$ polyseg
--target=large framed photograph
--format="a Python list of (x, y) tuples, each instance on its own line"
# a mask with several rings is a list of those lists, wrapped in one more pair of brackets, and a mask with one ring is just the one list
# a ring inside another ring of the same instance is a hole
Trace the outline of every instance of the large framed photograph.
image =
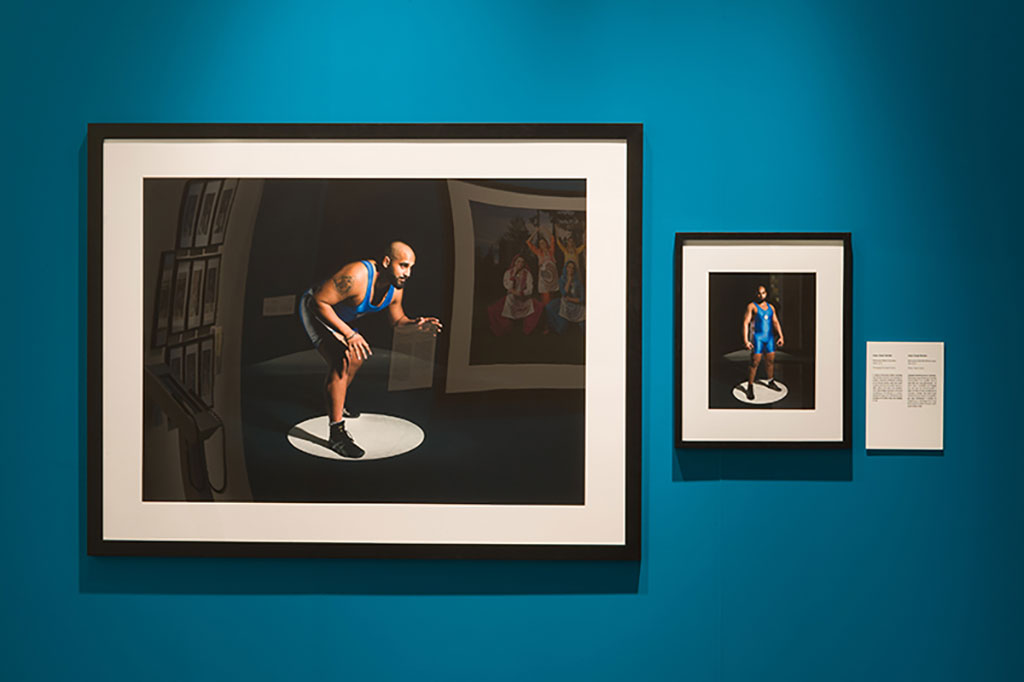
[(676, 431), (678, 447), (769, 447), (850, 448), (851, 388), (852, 251), (849, 233), (678, 233), (676, 239), (677, 295), (676, 321)]
[[(637, 560), (640, 549), (641, 126), (632, 124), (526, 125), (102, 125), (89, 126), (89, 550), (90, 554), (589, 559)], [(155, 307), (167, 303), (168, 347), (153, 348)]]

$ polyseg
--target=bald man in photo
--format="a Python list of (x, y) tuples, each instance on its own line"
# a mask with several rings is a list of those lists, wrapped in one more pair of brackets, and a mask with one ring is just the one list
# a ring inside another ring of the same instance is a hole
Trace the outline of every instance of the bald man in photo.
[(328, 365), (324, 388), (326, 396), (330, 425), (329, 448), (344, 458), (360, 458), (366, 452), (355, 443), (344, 427), (344, 418), (357, 418), (359, 413), (345, 408), (347, 391), (363, 363), (373, 354), (370, 346), (352, 323), (364, 315), (386, 311), (393, 326), (412, 325), (436, 335), (443, 325), (434, 317), (407, 317), (402, 306), (404, 288), (412, 273), (416, 258), (413, 249), (405, 242), (395, 241), (389, 244), (383, 257), (378, 260), (369, 259), (347, 263), (320, 285), (306, 291), (300, 300), (299, 315), (311, 341)]

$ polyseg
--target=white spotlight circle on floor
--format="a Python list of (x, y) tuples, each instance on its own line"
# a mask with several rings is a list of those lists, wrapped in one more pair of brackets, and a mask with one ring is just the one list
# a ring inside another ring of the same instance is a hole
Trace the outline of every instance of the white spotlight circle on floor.
[(424, 440), (424, 432), (419, 426), (407, 420), (388, 415), (363, 413), (360, 417), (344, 419), (346, 430), (356, 443), (366, 451), (363, 457), (356, 459), (342, 457), (328, 447), (329, 421), (326, 415), (311, 418), (297, 424), (290, 429), (287, 437), (292, 446), (304, 453), (323, 458), (347, 461), (362, 461), (383, 459), (404, 454), (418, 447)]
[(788, 389), (785, 384), (776, 380), (776, 384), (783, 390), (779, 391), (768, 388), (762, 381), (755, 381), (754, 386), (754, 400), (748, 399), (746, 392), (747, 382), (745, 381), (734, 387), (733, 392), (734, 397), (740, 402), (748, 404), (766, 405), (780, 401), (788, 394)]

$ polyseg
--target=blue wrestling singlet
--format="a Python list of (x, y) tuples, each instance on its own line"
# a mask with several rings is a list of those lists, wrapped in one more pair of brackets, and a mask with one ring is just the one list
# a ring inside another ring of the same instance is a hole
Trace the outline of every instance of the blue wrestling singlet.
[(773, 330), (773, 309), (769, 303), (767, 310), (760, 308), (759, 304), (755, 303), (756, 314), (753, 326), (753, 340), (754, 347), (753, 354), (770, 353), (775, 351), (775, 342)]
[[(380, 304), (375, 306), (372, 303), (375, 269), (371, 262), (364, 260), (363, 265), (367, 268), (368, 278), (366, 291), (362, 300), (358, 305), (354, 306), (338, 303), (333, 306), (334, 311), (342, 321), (349, 325), (358, 318), (366, 314), (383, 310), (392, 302), (394, 291), (393, 285), (389, 285), (388, 289)], [(318, 347), (323, 339), (326, 330), (332, 330), (331, 326), (317, 315), (313, 298), (313, 289), (309, 289), (301, 296), (299, 308), (299, 315), (304, 327), (314, 346)]]
[(371, 261), (363, 260), (362, 263), (366, 268), (368, 276), (367, 288), (362, 301), (356, 307), (339, 303), (333, 307), (338, 316), (347, 324), (366, 314), (383, 310), (391, 303), (394, 292), (394, 286), (390, 285), (380, 305), (376, 306), (372, 305), (372, 297), (375, 273), (375, 269)]

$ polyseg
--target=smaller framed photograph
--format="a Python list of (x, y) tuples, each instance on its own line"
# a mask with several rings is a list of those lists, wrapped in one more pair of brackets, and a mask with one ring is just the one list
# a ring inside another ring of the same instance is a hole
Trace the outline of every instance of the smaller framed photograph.
[(184, 375), (182, 383), (189, 392), (194, 395), (198, 395), (199, 382), (198, 378), (199, 368), (199, 343), (195, 341), (184, 344), (184, 358), (183, 369)]
[(851, 335), (852, 257), (850, 233), (678, 233), (676, 238), (677, 276), (676, 421), (677, 447), (769, 447), (850, 448), (851, 432)]
[(191, 260), (179, 260), (175, 263), (170, 332), (176, 334), (183, 332), (186, 328), (186, 310), (191, 269)]
[(207, 407), (214, 408), (214, 338), (211, 336), (199, 340), (199, 378), (198, 382), (199, 388), (199, 397)]
[(201, 180), (193, 180), (186, 185), (182, 199), (179, 218), (178, 243), (178, 249), (192, 248), (194, 244), (196, 223), (200, 201), (205, 183)]
[(187, 314), (187, 329), (196, 329), (200, 327), (202, 323), (202, 300), (203, 284), (206, 261), (205, 259), (197, 259), (192, 261), (191, 268), (191, 275), (189, 287)]
[(175, 255), (174, 251), (165, 251), (161, 255), (157, 285), (156, 298), (154, 309), (154, 322), (151, 343), (151, 348), (158, 348), (166, 345), (170, 324), (170, 315), (174, 277)]
[(183, 346), (177, 345), (167, 347), (166, 359), (166, 363), (170, 369), (172, 376), (184, 385)]
[(196, 224), (195, 237), (193, 247), (202, 248), (210, 245), (210, 240), (214, 214), (221, 185), (221, 180), (210, 180), (205, 183), (201, 200), (199, 214)]
[(210, 326), (216, 323), (217, 302), (218, 290), (218, 283), (221, 259), (219, 255), (206, 259), (205, 275), (204, 279), (202, 301), (202, 327)]
[(223, 183), (217, 203), (213, 221), (213, 225), (209, 245), (219, 245), (224, 243), (230, 213), (234, 197), (238, 183), (238, 179), (225, 179)]

